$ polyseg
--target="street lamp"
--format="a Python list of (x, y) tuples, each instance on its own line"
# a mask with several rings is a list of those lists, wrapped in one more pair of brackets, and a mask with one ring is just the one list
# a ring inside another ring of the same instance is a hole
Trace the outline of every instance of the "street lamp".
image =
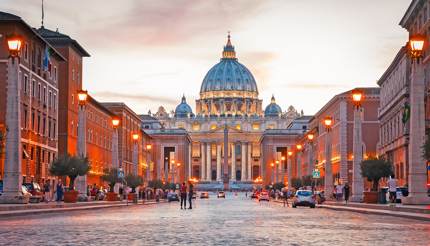
[(139, 141), (139, 134), (137, 132), (132, 134), (132, 138), (134, 143), (133, 148), (133, 155), (134, 173), (136, 175), (138, 175), (138, 155), (139, 149), (138, 151)]
[(291, 183), (292, 175), (292, 160), (293, 152), (291, 150), (287, 151), (287, 153), (288, 158), (287, 161), (287, 189), (290, 190), (291, 190), (292, 186), (291, 188), (292, 181)]
[(408, 44), (408, 48), (412, 63), (411, 79), (409, 87), (410, 103), (409, 138), (408, 151), (409, 171), (408, 182), (409, 196), (402, 199), (402, 204), (430, 204), (430, 199), (427, 195), (427, 189), (426, 185), (427, 177), (427, 167), (426, 162), (422, 155), (422, 147), (425, 143), (426, 129), (425, 130), (426, 122), (425, 104), (426, 78), (424, 64), (420, 64), (420, 60), (423, 56), (425, 46), (426, 46), (427, 40), (425, 36), (417, 34), (418, 35), (411, 35)]
[[(0, 197), (0, 203), (28, 203), (29, 199), (27, 196), (23, 196), (21, 187), (22, 183), (22, 158), (21, 131), (20, 98), (19, 67), (19, 55), (23, 41), (19, 36), (13, 35), (7, 38), (7, 44), (9, 52), (9, 55), (7, 63), (7, 71), (3, 74), (7, 74), (6, 79), (6, 86), (7, 90), (6, 97), (5, 123), (7, 131), (6, 138), (4, 170), (3, 185), (3, 193)], [(14, 62), (15, 58), (18, 58), (18, 62)]]
[(270, 164), (270, 165), (272, 169), (271, 181), (273, 184), (274, 180), (274, 174), (275, 170), (274, 166), (275, 166), (273, 162), (271, 163)]
[(113, 116), (111, 121), (112, 123), (113, 130), (112, 139), (112, 164), (114, 168), (119, 168), (123, 166), (119, 164), (119, 160), (118, 139), (118, 128), (120, 124), (120, 118), (116, 116)]
[(355, 89), (351, 91), (351, 95), (354, 105), (354, 115), (353, 138), (353, 163), (352, 186), (352, 192), (351, 201), (357, 202), (361, 202), (363, 199), (364, 182), (361, 174), (361, 170), (360, 166), (363, 158), (363, 154), (362, 131), (362, 123), (361, 114), (362, 110), (363, 90)]
[(307, 142), (308, 150), (307, 152), (308, 156), (307, 174), (308, 175), (312, 175), (313, 163), (313, 141), (315, 137), (313, 133), (309, 133), (307, 134), (308, 144)]
[(314, 138), (314, 134), (310, 133), (308, 135), (307, 133), (307, 138), (309, 142), (312, 142)]
[(152, 149), (152, 145), (150, 144), (146, 144), (146, 148), (147, 152), (146, 151), (147, 156), (146, 161), (148, 164), (148, 168), (147, 166), (146, 173), (147, 180), (149, 183), (151, 174), (150, 171), (151, 173), (150, 162), (150, 152)]
[[(78, 100), (78, 135), (77, 148), (77, 152), (80, 157), (86, 157), (87, 153), (86, 146), (86, 128), (87, 130), (86, 123), (86, 106), (88, 94), (86, 90), (77, 90)], [(82, 199), (86, 200), (87, 192), (87, 175), (78, 176), (76, 182), (79, 193), (79, 195)]]
[(326, 116), (324, 120), (324, 124), (326, 129), (325, 144), (325, 166), (324, 187), (324, 191), (326, 195), (327, 199), (330, 199), (333, 192), (333, 178), (332, 173), (331, 152), (331, 138), (330, 133), (332, 128), (333, 122), (333, 118), (330, 116)]

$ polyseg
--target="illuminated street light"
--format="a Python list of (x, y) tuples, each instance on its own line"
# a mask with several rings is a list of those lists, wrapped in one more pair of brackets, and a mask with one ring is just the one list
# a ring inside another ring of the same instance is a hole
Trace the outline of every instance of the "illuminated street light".
[(118, 117), (114, 117), (112, 118), (112, 122), (113, 128), (115, 128), (116, 129), (119, 125), (120, 123), (120, 119)]
[(363, 98), (363, 92), (361, 90), (355, 89), (353, 90), (352, 91), (352, 97), (354, 104), (356, 108), (360, 108), (361, 107), (361, 103)]
[(132, 134), (132, 136), (133, 140), (137, 141), (139, 138), (139, 134), (137, 133), (136, 133)]
[(423, 51), (425, 43), (425, 36), (418, 34), (414, 35), (412, 35), (409, 40), (408, 45), (409, 53), (412, 59), (417, 61), (418, 64), (419, 59), (422, 58), (423, 54)]
[(333, 118), (331, 116), (327, 116), (324, 120), (324, 124), (326, 129), (328, 132), (330, 131), (333, 124)]
[(85, 105), (87, 100), (88, 94), (86, 90), (80, 90), (76, 93), (78, 94), (78, 99), (79, 105)]
[(13, 35), (7, 39), (7, 41), (9, 52), (9, 56), (12, 58), (19, 57), (19, 54), (21, 50), (23, 40), (22, 42), (22, 40), (19, 36)]

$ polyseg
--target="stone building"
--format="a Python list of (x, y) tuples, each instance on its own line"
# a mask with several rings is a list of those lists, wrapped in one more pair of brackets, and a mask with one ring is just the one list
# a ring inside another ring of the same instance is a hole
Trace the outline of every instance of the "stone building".
[[(222, 183), (227, 175), (231, 187), (250, 184), (256, 177), (261, 177), (268, 164), (263, 160), (263, 156), (261, 139), (267, 129), (287, 129), (292, 121), (301, 116), (292, 106), (284, 113), (273, 95), (269, 105), (263, 110), (263, 101), (260, 99), (256, 80), (250, 71), (238, 61), (234, 47), (231, 42), (230, 35), (223, 50), (221, 60), (209, 70), (203, 80), (200, 90), (200, 98), (196, 100), (196, 109), (194, 113), (183, 95), (180, 103), (172, 114), (167, 113), (164, 107), (160, 107), (156, 113), (144, 116), (143, 121), (143, 129), (152, 137), (162, 133), (181, 136), (179, 142), (167, 144), (160, 149), (162, 156), (159, 156), (156, 165), (166, 167), (162, 163), (173, 156), (182, 156), (181, 161), (185, 163), (180, 177), (198, 179), (202, 185), (206, 184), (215, 186)], [(179, 148), (179, 143), (184, 146)]]
[(0, 43), (0, 113), (1, 146), (0, 157), (0, 179), (4, 179), (4, 151), (5, 137), (8, 127), (5, 123), (7, 90), (6, 85), (8, 78), (7, 70), (9, 53), (6, 40), (9, 35), (19, 35), (22, 40), (22, 48), (19, 59), (20, 64), (18, 73), (20, 114), (21, 130), (21, 145), (18, 149), (22, 152), (22, 182), (42, 182), (51, 178), (48, 171), (48, 164), (57, 156), (58, 150), (59, 107), (58, 103), (60, 76), (59, 69), (62, 63), (66, 60), (55, 47), (41, 37), (38, 33), (19, 17), (8, 13), (0, 12)]

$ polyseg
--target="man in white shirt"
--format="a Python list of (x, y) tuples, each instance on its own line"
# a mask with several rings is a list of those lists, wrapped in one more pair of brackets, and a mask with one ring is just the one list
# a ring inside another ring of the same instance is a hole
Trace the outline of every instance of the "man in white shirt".
[(397, 186), (397, 182), (394, 175), (391, 175), (389, 180), (388, 181), (388, 189), (390, 196), (390, 201), (391, 203), (395, 203), (396, 201), (396, 194)]

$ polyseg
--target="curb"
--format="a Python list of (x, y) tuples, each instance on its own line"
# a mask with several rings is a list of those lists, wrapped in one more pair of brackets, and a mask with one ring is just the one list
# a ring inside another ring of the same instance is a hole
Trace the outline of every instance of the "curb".
[[(87, 210), (92, 210), (108, 208), (138, 206), (153, 205), (158, 203), (156, 202), (145, 202), (147, 203), (143, 203), (137, 204), (130, 203), (127, 205), (126, 203), (114, 204), (99, 205), (91, 206), (81, 206), (65, 208), (57, 208), (51, 209), (53, 208), (43, 209), (22, 210), (12, 211), (14, 212), (8, 211), (4, 211), (0, 212), (0, 222), (3, 218), (14, 217), (31, 215), (44, 214), (62, 212), (74, 211)], [(160, 201), (159, 203), (165, 203), (165, 201)]]
[(430, 221), (430, 215), (424, 214), (412, 213), (393, 211), (382, 210), (372, 209), (364, 209), (353, 207), (336, 206), (328, 205), (317, 205), (317, 208), (322, 208), (341, 211), (346, 211), (359, 213), (368, 214), (382, 215), (412, 219), (424, 221)]

